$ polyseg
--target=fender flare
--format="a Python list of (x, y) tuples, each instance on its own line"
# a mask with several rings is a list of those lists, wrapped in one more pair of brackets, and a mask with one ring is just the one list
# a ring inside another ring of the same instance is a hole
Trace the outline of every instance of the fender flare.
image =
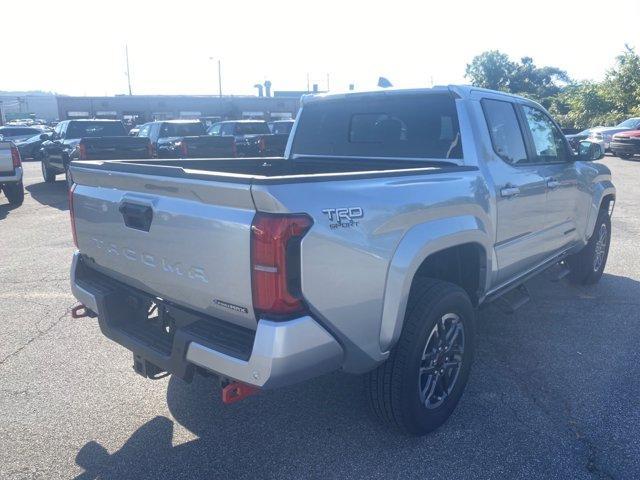
[(586, 226), (585, 237), (587, 240), (592, 236), (597, 218), (604, 198), (608, 196), (613, 196), (615, 200), (616, 190), (613, 184), (610, 180), (596, 183), (592, 197), (592, 201), (589, 209), (588, 220)]
[(399, 338), (403, 325), (410, 290), (415, 274), (420, 266), (427, 257), (442, 250), (464, 244), (476, 244), (483, 248), (486, 255), (485, 276), (481, 279), (481, 285), (487, 283), (490, 274), (493, 257), (490, 236), (484, 223), (477, 217), (470, 215), (465, 215), (430, 221), (414, 226), (406, 233), (396, 249), (389, 266), (385, 288), (382, 316), (380, 328), (380, 344), (381, 352), (387, 352)]

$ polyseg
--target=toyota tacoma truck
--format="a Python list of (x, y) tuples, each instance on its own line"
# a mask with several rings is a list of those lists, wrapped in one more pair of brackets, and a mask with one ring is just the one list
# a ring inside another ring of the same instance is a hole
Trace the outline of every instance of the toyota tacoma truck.
[(24, 200), (23, 171), (21, 161), (21, 157), (18, 149), (14, 143), (9, 141), (0, 141), (0, 189), (6, 197), (10, 205), (14, 206), (18, 206), (22, 204)]
[(461, 397), (473, 362), (477, 307), (497, 299), (516, 309), (526, 296), (525, 281), (548, 268), (580, 285), (598, 282), (607, 261), (615, 190), (608, 167), (592, 161), (602, 158), (601, 148), (585, 141), (574, 154), (558, 126), (541, 106), (524, 98), (471, 87), (452, 86), (427, 89), (305, 96), (283, 158), (71, 162), (70, 222), (77, 248), (71, 266), (71, 288), (80, 304), (72, 310), (75, 317), (96, 317), (103, 334), (133, 352), (134, 370), (149, 379), (171, 374), (189, 380), (195, 372), (219, 376), (224, 402), (236, 401), (257, 390), (283, 386), (337, 370), (366, 375), (372, 411), (382, 420), (414, 435), (434, 430), (449, 417)]

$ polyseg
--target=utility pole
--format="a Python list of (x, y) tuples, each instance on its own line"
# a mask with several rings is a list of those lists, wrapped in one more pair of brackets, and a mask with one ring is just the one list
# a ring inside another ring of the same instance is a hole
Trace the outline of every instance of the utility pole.
[(218, 74), (219, 92), (219, 96), (222, 97), (222, 88), (221, 69), (221, 62), (218, 58)]
[(327, 91), (330, 91), (330, 75), (331, 74), (327, 73)]
[(131, 84), (130, 72), (129, 59), (128, 50), (128, 46), (129, 45), (125, 44), (126, 68), (127, 66), (126, 74), (127, 72), (128, 88), (129, 94), (131, 97), (132, 93)]
[(309, 74), (308, 72), (306, 76), (307, 86), (307, 93), (311, 92), (310, 91), (310, 79)]

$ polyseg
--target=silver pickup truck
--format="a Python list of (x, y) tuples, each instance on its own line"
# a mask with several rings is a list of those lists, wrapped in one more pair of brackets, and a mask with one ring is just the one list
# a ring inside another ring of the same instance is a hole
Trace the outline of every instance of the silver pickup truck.
[(455, 408), (467, 381), (473, 357), (476, 310), (482, 304), (500, 298), (516, 309), (526, 295), (523, 282), (549, 267), (562, 264), (557, 270), (577, 284), (594, 284), (601, 277), (607, 257), (615, 192), (608, 167), (592, 161), (603, 157), (600, 147), (585, 141), (575, 154), (558, 127), (541, 106), (523, 98), (477, 88), (452, 86), (427, 89), (305, 96), (283, 158), (90, 161), (72, 161), (71, 215), (76, 246), (71, 273), (72, 291), (80, 303), (73, 315), (97, 317), (102, 333), (133, 352), (135, 371), (150, 379), (170, 374), (189, 380), (196, 371), (221, 377), (224, 401), (235, 401), (258, 389), (274, 388), (337, 370), (366, 375), (373, 411), (385, 421), (408, 433), (423, 434), (441, 425)]
[(14, 143), (9, 141), (2, 141), (0, 138), (0, 189), (6, 197), (10, 205), (17, 206), (21, 205), (24, 200), (23, 173), (20, 154), (18, 149)]

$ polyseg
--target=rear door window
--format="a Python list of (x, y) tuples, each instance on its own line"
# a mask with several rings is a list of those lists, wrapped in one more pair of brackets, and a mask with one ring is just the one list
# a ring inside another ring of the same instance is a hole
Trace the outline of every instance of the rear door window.
[(490, 99), (483, 99), (481, 102), (489, 131), (494, 151), (498, 155), (506, 162), (513, 165), (523, 164), (528, 162), (523, 136), (518, 121), (514, 105), (510, 102)]
[(331, 99), (309, 102), (303, 108), (296, 131), (292, 152), (297, 155), (315, 155), (361, 157), (461, 159), (463, 155), (455, 100), (448, 94), (372, 95), (370, 97), (355, 95), (351, 98), (335, 100)]

